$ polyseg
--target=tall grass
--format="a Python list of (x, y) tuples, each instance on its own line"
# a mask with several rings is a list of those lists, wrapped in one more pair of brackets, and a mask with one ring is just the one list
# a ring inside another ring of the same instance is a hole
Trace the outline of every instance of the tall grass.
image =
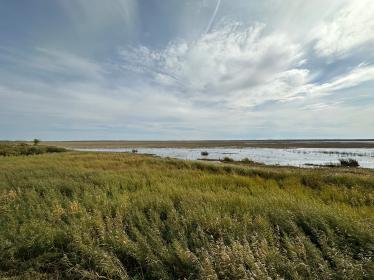
[(0, 157), (0, 277), (15, 279), (268, 279), (371, 279), (374, 274), (373, 258), (374, 244), (374, 172), (369, 170), (341, 169), (319, 170), (260, 166), (254, 167), (160, 159), (134, 154), (69, 153), (56, 155), (41, 155), (30, 157)]

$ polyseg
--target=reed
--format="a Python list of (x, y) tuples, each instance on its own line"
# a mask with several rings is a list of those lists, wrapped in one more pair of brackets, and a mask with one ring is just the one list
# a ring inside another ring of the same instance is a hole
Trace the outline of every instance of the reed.
[(374, 174), (372, 170), (339, 168), (323, 169), (307, 169), (210, 163), (164, 159), (129, 153), (68, 153), (0, 157), (0, 278), (13, 279), (282, 279), (370, 279), (373, 274), (374, 228)]

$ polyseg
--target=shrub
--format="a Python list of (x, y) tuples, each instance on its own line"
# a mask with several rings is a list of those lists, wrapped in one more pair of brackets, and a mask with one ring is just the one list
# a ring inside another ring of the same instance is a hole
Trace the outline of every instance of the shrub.
[(357, 160), (350, 158), (348, 159), (339, 159), (340, 163), (341, 166), (344, 167), (358, 167), (360, 166)]
[(64, 152), (67, 150), (65, 149), (60, 147), (48, 146), (32, 146), (27, 144), (21, 143), (23, 144), (0, 144), (0, 156), (7, 156), (34, 155), (46, 153), (55, 153)]
[(66, 152), (66, 149), (61, 147), (49, 146), (47, 146), (45, 151), (48, 153), (55, 153)]
[(255, 162), (251, 160), (247, 157), (243, 159), (242, 158), (241, 162), (251, 164), (249, 163), (253, 163)]
[(25, 149), (25, 154), (28, 155), (41, 154), (43, 152), (42, 149), (41, 149), (38, 147), (30, 147)]
[(234, 159), (233, 159), (229, 157), (224, 157), (223, 160), (223, 162), (234, 162)]

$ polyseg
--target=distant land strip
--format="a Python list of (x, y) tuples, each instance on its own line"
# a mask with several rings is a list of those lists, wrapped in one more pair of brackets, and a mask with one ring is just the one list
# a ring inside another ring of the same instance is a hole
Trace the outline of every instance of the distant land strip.
[(307, 140), (217, 140), (175, 141), (134, 141), (116, 140), (94, 141), (50, 141), (42, 142), (42, 144), (62, 147), (67, 148), (213, 148), (217, 147), (238, 148), (281, 148), (285, 149), (290, 148), (374, 148), (374, 139), (358, 139), (350, 140), (350, 139), (334, 140), (330, 139), (312, 140), (305, 139)]

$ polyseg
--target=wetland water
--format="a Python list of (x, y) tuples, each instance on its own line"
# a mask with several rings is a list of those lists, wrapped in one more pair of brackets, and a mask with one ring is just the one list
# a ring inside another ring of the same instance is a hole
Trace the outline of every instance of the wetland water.
[[(338, 163), (340, 158), (352, 158), (357, 160), (361, 167), (374, 169), (374, 148), (290, 148), (286, 149), (266, 148), (136, 148), (139, 154), (152, 154), (157, 156), (188, 160), (207, 159), (222, 159), (225, 157), (229, 157), (235, 160), (240, 160), (247, 158), (256, 162), (272, 165), (305, 167), (309, 164), (318, 165), (322, 165), (332, 163)], [(131, 152), (132, 148), (94, 148), (90, 149), (75, 149), (81, 151), (112, 152)], [(208, 156), (201, 156), (202, 151), (208, 152)]]

